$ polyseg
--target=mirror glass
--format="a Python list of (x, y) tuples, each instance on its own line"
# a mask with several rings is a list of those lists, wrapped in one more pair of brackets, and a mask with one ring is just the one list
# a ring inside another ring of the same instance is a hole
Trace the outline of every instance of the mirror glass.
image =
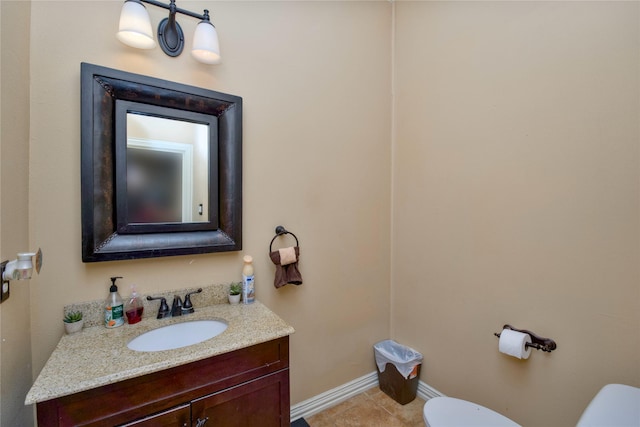
[(127, 214), (129, 223), (184, 223), (208, 221), (209, 133), (209, 125), (129, 112), (126, 117), (127, 143)]

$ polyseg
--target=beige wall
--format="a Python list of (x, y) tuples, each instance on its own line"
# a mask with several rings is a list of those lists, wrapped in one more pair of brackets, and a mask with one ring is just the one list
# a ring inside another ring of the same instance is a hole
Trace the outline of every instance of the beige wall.
[[(32, 244), (43, 247), (45, 258), (42, 274), (31, 282), (34, 372), (39, 372), (63, 332), (61, 315), (64, 304), (107, 297), (110, 275), (125, 276), (120, 289), (124, 296), (133, 282), (142, 293), (240, 280), (243, 254), (254, 255), (259, 299), (297, 329), (291, 340), (292, 376), (292, 404), (373, 371), (372, 344), (389, 336), (390, 180), (390, 4), (383, 2), (180, 2), (180, 6), (194, 11), (209, 7), (220, 36), (224, 64), (212, 67), (196, 63), (187, 51), (177, 58), (169, 58), (158, 49), (145, 53), (122, 45), (115, 37), (121, 3), (117, 1), (37, 1), (32, 4), (31, 74), (32, 92), (32, 142), (31, 175)], [(87, 62), (240, 95), (244, 100), (244, 240), (242, 253), (215, 254), (130, 261), (82, 264), (80, 246), (80, 62)], [(276, 290), (273, 285), (274, 267), (268, 257), (269, 244), (279, 223), (287, 227), (300, 238), (303, 285)], [(179, 19), (190, 44), (197, 20), (184, 17)], [(155, 24), (166, 14), (161, 8), (148, 7)], [(64, 31), (43, 31), (53, 23)]]
[[(29, 171), (29, 48), (30, 4), (26, 2), (2, 2), (0, 4), (0, 91), (1, 95), (0, 112), (0, 259), (5, 260), (16, 259), (17, 252), (29, 251), (29, 195), (28, 191)], [(24, 406), (24, 396), (31, 386), (31, 355), (29, 302), (30, 294), (30, 281), (13, 281), (11, 285), (9, 299), (0, 305), (0, 426), (27, 426), (33, 423), (32, 408)]]
[[(609, 381), (640, 385), (639, 207), (638, 3), (582, 2), (234, 2), (182, 1), (181, 7), (197, 10), (209, 7), (220, 34), (224, 64), (212, 67), (198, 64), (187, 54), (169, 59), (159, 49), (143, 53), (121, 45), (114, 37), (121, 1), (34, 1), (29, 14), (15, 3), (2, 0), (1, 248), (4, 260), (25, 246), (44, 249), (45, 261), (41, 275), (16, 290), (0, 310), (2, 338), (19, 336), (17, 348), (1, 343), (2, 426), (20, 420), (30, 353), (37, 375), (62, 334), (61, 313), (64, 304), (106, 297), (109, 275), (124, 275), (122, 294), (134, 282), (142, 293), (238, 280), (243, 253), (256, 258), (257, 297), (297, 329), (291, 340), (293, 404), (373, 371), (372, 344), (389, 336), (418, 349), (426, 355), (422, 380), (444, 393), (484, 403), (527, 426), (572, 425), (597, 389)], [(80, 259), (80, 65), (82, 61), (241, 95), (244, 99), (244, 251), (238, 253), (87, 264)], [(301, 238), (303, 286), (273, 289), (273, 267), (266, 254), (277, 224), (283, 224)], [(557, 339), (559, 350), (550, 354), (537, 353), (524, 363), (497, 353), (497, 339), (491, 335), (507, 322)], [(5, 48), (8, 35), (27, 37), (30, 18), (30, 66)], [(7, 327), (7, 317), (28, 310), (30, 289), (31, 326)], [(7, 177), (9, 169), (30, 180), (28, 205), (23, 196), (27, 186)], [(183, 17), (186, 38), (190, 38), (196, 22)], [(16, 168), (5, 158), (8, 150), (18, 150)], [(159, 8), (149, 8), (155, 23), (165, 15)], [(30, 138), (30, 158), (19, 141)], [(396, 93), (393, 121), (391, 89)], [(395, 35), (390, 35), (395, 6)], [(65, 31), (49, 31), (52, 22)], [(30, 222), (20, 219), (28, 207)], [(8, 120), (7, 110), (21, 112)], [(395, 57), (389, 56), (395, 36)]]
[[(426, 358), (422, 379), (443, 393), (485, 404), (526, 426), (574, 426), (585, 406), (603, 384), (619, 382), (640, 386), (640, 214), (639, 139), (640, 18), (638, 2), (396, 2), (396, 54), (395, 58), (396, 124), (393, 200), (393, 275), (392, 336), (421, 350)], [(558, 350), (552, 353), (535, 352), (526, 362), (497, 353), (498, 339), (493, 336), (506, 322), (557, 340)]]

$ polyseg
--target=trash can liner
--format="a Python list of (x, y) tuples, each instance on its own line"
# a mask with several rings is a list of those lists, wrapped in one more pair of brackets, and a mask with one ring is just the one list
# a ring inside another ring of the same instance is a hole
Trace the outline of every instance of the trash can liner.
[(401, 375), (406, 379), (413, 370), (414, 367), (422, 362), (423, 358), (422, 354), (411, 348), (399, 344), (392, 340), (384, 340), (374, 345), (376, 363), (380, 372), (384, 372), (387, 363), (393, 364)]

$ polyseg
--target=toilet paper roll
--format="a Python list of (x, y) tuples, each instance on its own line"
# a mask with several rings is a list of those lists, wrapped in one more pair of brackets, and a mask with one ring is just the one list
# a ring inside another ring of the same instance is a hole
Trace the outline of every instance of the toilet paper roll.
[(528, 359), (531, 352), (531, 347), (526, 347), (526, 343), (531, 343), (531, 335), (509, 329), (505, 329), (500, 333), (499, 346), (499, 352), (521, 359)]

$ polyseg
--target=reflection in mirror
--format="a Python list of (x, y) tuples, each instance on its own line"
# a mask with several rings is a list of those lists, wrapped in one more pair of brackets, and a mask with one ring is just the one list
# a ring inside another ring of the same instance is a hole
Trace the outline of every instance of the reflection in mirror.
[(209, 125), (128, 112), (127, 117), (127, 189), (128, 223), (184, 223), (208, 221), (209, 133)]
[[(116, 100), (116, 171), (117, 229), (119, 233), (128, 234), (205, 230), (215, 230), (219, 228), (218, 167), (218, 122), (217, 117), (196, 112), (123, 100)], [(194, 159), (201, 154), (199, 161)]]

